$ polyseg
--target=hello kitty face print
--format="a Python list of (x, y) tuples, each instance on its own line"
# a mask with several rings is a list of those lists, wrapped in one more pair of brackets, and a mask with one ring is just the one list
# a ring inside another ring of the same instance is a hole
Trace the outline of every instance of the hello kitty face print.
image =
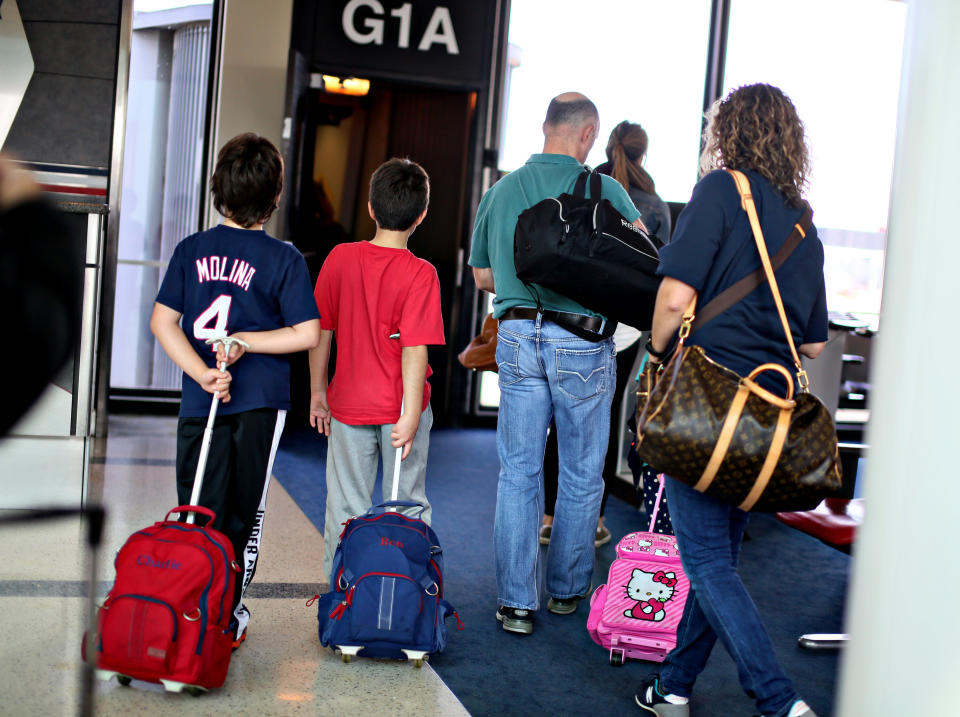
[(662, 621), (665, 616), (664, 604), (672, 598), (678, 582), (675, 572), (667, 572), (660, 570), (650, 573), (638, 568), (632, 571), (632, 575), (628, 585), (624, 586), (630, 599), (636, 601), (635, 605), (624, 612), (625, 616), (640, 620), (655, 621)]

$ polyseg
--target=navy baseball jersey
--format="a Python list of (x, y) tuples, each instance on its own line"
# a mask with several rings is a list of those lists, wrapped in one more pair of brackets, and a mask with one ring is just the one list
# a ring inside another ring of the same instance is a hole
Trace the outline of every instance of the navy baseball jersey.
[[(319, 317), (305, 261), (294, 246), (271, 237), (261, 230), (246, 230), (221, 225), (187, 237), (176, 246), (160, 288), (156, 301), (182, 314), (181, 325), (192, 346), (211, 367), (215, 366), (215, 354), (205, 340), (242, 331), (265, 331), (290, 326)], [(260, 408), (290, 409), (289, 360), (287, 355), (247, 353), (227, 369), (232, 373), (231, 400), (218, 409), (219, 413), (230, 414)], [(184, 373), (180, 414), (184, 417), (207, 416), (212, 396)]]

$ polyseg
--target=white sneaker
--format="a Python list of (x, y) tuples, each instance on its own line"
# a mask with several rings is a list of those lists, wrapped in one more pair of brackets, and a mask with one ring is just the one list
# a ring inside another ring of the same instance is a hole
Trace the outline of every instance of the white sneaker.
[(812, 709), (802, 700), (797, 700), (792, 706), (787, 716), (788, 717), (816, 717), (816, 715)]

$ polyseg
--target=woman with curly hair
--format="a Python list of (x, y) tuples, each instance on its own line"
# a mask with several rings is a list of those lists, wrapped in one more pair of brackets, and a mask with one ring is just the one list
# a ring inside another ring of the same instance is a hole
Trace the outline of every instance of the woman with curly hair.
[(611, 131), (606, 148), (607, 161), (596, 167), (596, 171), (612, 176), (627, 190), (631, 199), (641, 214), (641, 219), (649, 232), (655, 235), (665, 243), (670, 240), (671, 226), (670, 212), (666, 204), (656, 193), (654, 180), (643, 166), (648, 146), (648, 134), (641, 125), (624, 120)]
[[(734, 180), (724, 169), (740, 170), (748, 177), (769, 253), (776, 254), (805, 210), (802, 194), (808, 171), (808, 156), (802, 124), (790, 99), (776, 87), (758, 84), (737, 88), (708, 111), (700, 179), (677, 223), (671, 243), (662, 249), (660, 271), (663, 276), (656, 303), (648, 351), (652, 362), (665, 362), (684, 311), (696, 294), (699, 307), (762, 265)], [(718, 639), (736, 664), (742, 689), (753, 698), (761, 715), (776, 717), (815, 717), (779, 664), (773, 644), (737, 571), (739, 551), (749, 514), (674, 480), (668, 480), (665, 489), (684, 569), (692, 587), (678, 629), (678, 646), (668, 654), (658, 675), (650, 675), (634, 697), (640, 708), (661, 717), (687, 717), (694, 684)], [(684, 345), (700, 345), (711, 358), (744, 376), (762, 363), (775, 362), (792, 371), (794, 366), (769, 285), (765, 283), (689, 336)], [(813, 225), (776, 274), (791, 331), (801, 354), (814, 359), (825, 346), (827, 327), (822, 245)], [(758, 379), (769, 390), (785, 395), (782, 378)]]

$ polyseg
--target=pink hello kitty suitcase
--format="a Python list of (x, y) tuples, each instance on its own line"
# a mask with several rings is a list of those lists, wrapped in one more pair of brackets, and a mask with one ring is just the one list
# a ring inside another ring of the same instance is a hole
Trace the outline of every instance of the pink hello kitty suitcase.
[(598, 587), (591, 597), (587, 628), (592, 639), (609, 650), (610, 664), (621, 666), (626, 658), (662, 662), (669, 651), (676, 646), (677, 629), (689, 591), (689, 583), (683, 571), (674, 536), (653, 532), (666, 478), (661, 475), (657, 497), (652, 514), (649, 531), (631, 533), (623, 537), (616, 547), (617, 557), (610, 566), (607, 583)]

